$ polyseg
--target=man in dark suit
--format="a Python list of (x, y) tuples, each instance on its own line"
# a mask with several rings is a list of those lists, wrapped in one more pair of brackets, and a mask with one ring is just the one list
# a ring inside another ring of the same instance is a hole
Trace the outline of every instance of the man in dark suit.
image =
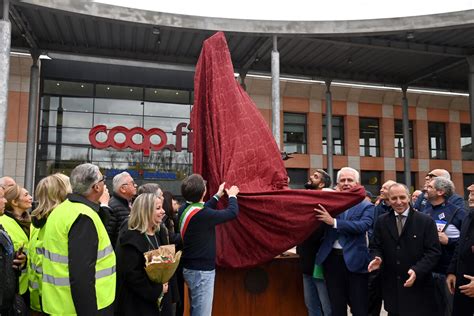
[(474, 315), (474, 183), (468, 187), (469, 195), (469, 204), (470, 210), (468, 214), (465, 218), (462, 225), (459, 241), (450, 264), (447, 271), (448, 275), (446, 281), (450, 292), (454, 294), (453, 311), (452, 315), (461, 316), (470, 316)]
[(435, 315), (439, 313), (433, 301), (434, 293), (434, 285), (431, 274), (441, 256), (441, 252), (436, 225), (430, 217), (414, 210), (409, 204), (410, 198), (408, 189), (405, 185), (397, 183), (391, 186), (388, 191), (389, 202), (393, 211), (380, 216), (375, 226), (373, 238), (370, 248), (374, 256), (368, 267), (369, 272), (380, 268), (382, 263), (382, 283), (384, 306), (390, 316), (405, 315)]
[[(324, 223), (327, 227), (322, 244), (316, 256), (316, 264), (323, 265), (324, 275), (326, 282), (333, 316), (347, 315), (347, 305), (350, 305), (352, 314), (356, 316), (362, 315), (366, 316), (368, 309), (368, 278), (367, 265), (369, 261), (369, 256), (367, 244), (367, 231), (372, 225), (374, 205), (365, 200), (333, 218), (322, 205), (315, 209), (317, 218)], [(344, 167), (337, 173), (337, 190), (348, 191), (360, 184), (360, 177), (359, 172), (352, 168)]]

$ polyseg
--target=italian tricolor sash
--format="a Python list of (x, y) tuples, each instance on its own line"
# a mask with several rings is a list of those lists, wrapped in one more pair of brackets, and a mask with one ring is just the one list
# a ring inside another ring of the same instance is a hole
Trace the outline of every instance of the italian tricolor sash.
[(186, 208), (181, 215), (179, 222), (180, 232), (182, 238), (184, 239), (184, 236), (190, 221), (191, 221), (192, 217), (200, 211), (204, 207), (204, 203), (193, 203), (186, 207)]

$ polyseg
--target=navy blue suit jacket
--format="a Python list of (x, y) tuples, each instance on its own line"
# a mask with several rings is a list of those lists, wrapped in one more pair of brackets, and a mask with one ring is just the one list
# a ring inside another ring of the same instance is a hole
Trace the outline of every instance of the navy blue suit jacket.
[(370, 261), (368, 246), (367, 232), (372, 225), (373, 221), (374, 205), (364, 200), (358, 204), (350, 208), (336, 217), (337, 221), (337, 228), (327, 227), (322, 244), (316, 256), (316, 264), (320, 265), (325, 261), (332, 249), (334, 243), (338, 238), (343, 250), (344, 260), (349, 271), (357, 273), (366, 273), (369, 261)]

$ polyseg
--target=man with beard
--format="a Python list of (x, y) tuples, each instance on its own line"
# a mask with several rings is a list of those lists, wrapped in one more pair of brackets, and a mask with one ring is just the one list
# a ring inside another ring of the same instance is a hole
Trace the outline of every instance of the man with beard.
[(464, 208), (454, 205), (449, 202), (449, 198), (454, 194), (454, 185), (451, 180), (441, 177), (434, 177), (427, 185), (425, 194), (428, 201), (424, 211), (428, 215), (434, 220), (437, 226), (439, 241), (441, 245), (442, 255), (433, 273), (433, 277), (436, 289), (436, 297), (435, 301), (439, 304), (439, 310), (444, 311), (444, 315), (450, 316), (452, 306), (453, 298), (446, 285), (446, 273), (459, 239), (462, 222), (466, 215)]
[[(305, 304), (307, 308), (309, 316), (331, 315), (331, 307), (325, 283), (323, 279), (313, 277), (313, 273), (315, 268), (315, 257), (321, 243), (321, 239), (324, 233), (324, 229), (321, 225), (302, 244), (298, 245), (296, 249), (300, 259), (300, 263), (303, 273), (303, 284)], [(331, 179), (327, 173), (321, 169), (317, 169), (310, 177), (308, 181), (305, 185), (305, 189), (317, 190), (321, 190), (325, 188), (330, 188), (331, 184)]]
[[(431, 180), (437, 177), (445, 178), (446, 179), (451, 180), (451, 177), (448, 171), (444, 169), (434, 169), (428, 173), (425, 177), (425, 183), (423, 189), (423, 193), (425, 193), (427, 189), (427, 186)], [(424, 194), (420, 194), (417, 199), (413, 206), (417, 210), (421, 212), (425, 212), (424, 211), (429, 202)], [(462, 197), (455, 193), (448, 199), (450, 203), (459, 207), (464, 207), (464, 201)]]

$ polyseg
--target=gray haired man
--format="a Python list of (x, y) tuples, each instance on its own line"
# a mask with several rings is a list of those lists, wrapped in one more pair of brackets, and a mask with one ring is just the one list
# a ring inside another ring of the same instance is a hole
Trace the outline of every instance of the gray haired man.
[(452, 309), (453, 297), (446, 284), (446, 276), (449, 264), (454, 255), (455, 249), (459, 241), (462, 223), (466, 215), (466, 210), (450, 202), (450, 198), (453, 196), (455, 188), (452, 181), (443, 177), (433, 177), (426, 186), (426, 191), (425, 195), (428, 201), (424, 212), (430, 216), (436, 223), (438, 230), (438, 237), (441, 245), (442, 255), (433, 273), (433, 277), (435, 282), (437, 293), (436, 302), (438, 302), (440, 311), (444, 311), (444, 315), (450, 315)]
[(43, 249), (44, 258), (43, 265), (42, 308), (48, 314), (109, 315), (113, 313), (113, 302), (115, 298), (116, 275), (115, 270), (115, 255), (100, 215), (101, 211), (100, 202), (108, 201), (108, 193), (105, 183), (105, 179), (98, 167), (92, 164), (86, 163), (78, 166), (71, 171), (70, 180), (73, 193), (68, 195), (66, 200), (54, 209), (48, 217), (44, 226)]
[(110, 211), (110, 219), (106, 227), (113, 246), (115, 247), (121, 225), (129, 216), (131, 207), (130, 208), (131, 201), (137, 192), (137, 186), (134, 180), (128, 172), (123, 172), (114, 176), (113, 181), (113, 192), (109, 203)]

